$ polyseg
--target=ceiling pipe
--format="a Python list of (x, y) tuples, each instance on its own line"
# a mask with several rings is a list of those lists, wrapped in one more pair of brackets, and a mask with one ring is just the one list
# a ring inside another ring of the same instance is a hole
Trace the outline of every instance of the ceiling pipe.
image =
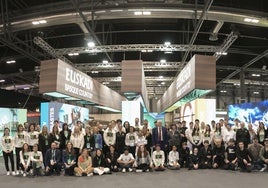
[(217, 21), (217, 23), (214, 28), (209, 38), (210, 41), (217, 41), (218, 39), (218, 33), (222, 26), (223, 26), (224, 22), (222, 21)]

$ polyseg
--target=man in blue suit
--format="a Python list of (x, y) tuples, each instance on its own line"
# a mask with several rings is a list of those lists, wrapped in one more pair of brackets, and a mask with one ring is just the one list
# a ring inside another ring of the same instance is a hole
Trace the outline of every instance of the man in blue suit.
[(61, 165), (61, 154), (60, 150), (55, 147), (57, 146), (55, 142), (54, 142), (52, 143), (51, 144), (51, 149), (48, 149), (45, 156), (46, 173), (46, 175), (52, 175), (54, 170), (55, 170), (56, 174), (59, 175), (60, 175)]
[(166, 149), (168, 146), (168, 137), (167, 130), (166, 128), (162, 126), (162, 122), (161, 120), (157, 120), (156, 125), (156, 126), (157, 127), (153, 128), (152, 133), (152, 142), (154, 149), (156, 145), (159, 144), (161, 148), (161, 150), (166, 151)]

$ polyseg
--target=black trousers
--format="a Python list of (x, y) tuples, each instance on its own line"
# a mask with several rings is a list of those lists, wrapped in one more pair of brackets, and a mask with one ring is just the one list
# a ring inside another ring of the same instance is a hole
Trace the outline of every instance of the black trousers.
[(142, 170), (144, 172), (146, 172), (149, 168), (150, 170), (150, 168), (149, 164), (145, 164), (147, 163), (138, 165), (137, 169)]
[(74, 169), (76, 166), (77, 165), (73, 165), (68, 168), (65, 168), (65, 175), (69, 176), (73, 176), (74, 174)]
[(214, 158), (213, 164), (215, 164), (215, 162), (218, 166), (218, 168), (222, 168), (224, 163), (224, 156), (218, 155)]
[[(22, 163), (19, 164), (19, 165), (21, 169), (21, 170), (25, 171), (26, 170), (25, 169)], [(29, 172), (32, 167), (29, 165), (27, 170), (26, 171), (27, 172)]]
[(16, 167), (18, 171), (20, 167), (20, 155), (19, 154), (22, 149), (23, 148), (17, 148), (16, 146), (15, 150), (16, 156)]
[(8, 159), (10, 159), (11, 167), (12, 171), (14, 171), (15, 170), (14, 165), (14, 159), (13, 152), (9, 153), (7, 153), (3, 151), (3, 154), (5, 165), (6, 170), (9, 171), (10, 170), (9, 167), (8, 163)]
[[(241, 171), (244, 171), (251, 172), (252, 168), (251, 164), (250, 166), (246, 165), (245, 164), (243, 160), (244, 159), (238, 159), (238, 166), (240, 167)], [(249, 162), (248, 160), (247, 162)]]
[(227, 170), (233, 170), (234, 171), (236, 169), (237, 165), (238, 164), (234, 164), (231, 162), (227, 163), (224, 164), (224, 169)]
[(80, 148), (74, 148), (75, 153), (76, 157), (76, 160), (77, 162), (80, 154)]

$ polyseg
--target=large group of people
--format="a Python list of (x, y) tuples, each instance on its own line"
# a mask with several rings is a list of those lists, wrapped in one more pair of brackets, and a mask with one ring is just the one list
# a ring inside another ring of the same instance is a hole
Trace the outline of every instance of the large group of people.
[[(133, 125), (126, 121), (122, 124), (121, 120), (112, 120), (105, 129), (99, 122), (92, 125), (84, 125), (78, 121), (72, 130), (69, 129), (69, 125), (65, 123), (61, 125), (59, 121), (54, 121), (54, 125), (50, 132), (47, 126), (43, 126), (32, 124), (19, 124), (14, 137), (11, 136), (9, 128), (4, 128), (4, 133), (1, 139), (1, 144), (7, 175), (34, 176), (52, 175), (87, 176), (110, 174), (113, 172), (139, 172), (162, 171), (167, 169), (178, 170), (181, 168), (186, 168), (190, 170), (205, 169), (214, 169), (237, 170), (248, 172), (255, 171), (267, 171), (268, 159), (268, 131), (264, 124), (260, 122), (257, 130), (254, 130), (250, 123), (246, 127), (244, 122), (235, 121), (235, 125), (230, 126), (226, 120), (221, 120), (218, 122), (213, 121), (209, 124), (202, 123), (197, 119), (193, 122), (182, 121), (170, 125), (166, 124), (164, 126), (161, 120), (155, 121), (153, 126), (149, 126), (147, 119), (141, 124), (137, 117)], [(15, 151), (15, 161), (13, 154)]]

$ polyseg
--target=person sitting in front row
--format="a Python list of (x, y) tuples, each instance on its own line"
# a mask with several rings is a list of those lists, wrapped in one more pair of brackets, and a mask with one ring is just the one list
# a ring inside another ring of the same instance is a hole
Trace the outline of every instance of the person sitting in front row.
[(268, 160), (268, 138), (265, 138), (264, 141), (264, 146), (261, 150), (260, 153), (260, 157), (263, 163), (262, 164), (262, 169), (259, 171), (264, 172), (266, 170), (267, 172)]
[(19, 153), (20, 157), (20, 166), (23, 171), (23, 177), (27, 176), (27, 175), (31, 168), (30, 163), (30, 156), (31, 154), (29, 150), (29, 147), (27, 143), (24, 143), (22, 149)]
[(81, 154), (78, 159), (78, 166), (74, 168), (75, 175), (78, 176), (93, 176), (93, 172), (94, 170), (92, 166), (92, 160), (88, 153), (88, 151), (85, 147), (85, 149), (83, 149)]
[(189, 162), (190, 150), (188, 146), (187, 148), (187, 142), (183, 142), (182, 145), (182, 146), (179, 150), (179, 161), (181, 168), (188, 168)]
[(153, 164), (155, 172), (156, 171), (164, 171), (165, 169), (164, 165), (165, 161), (165, 154), (163, 150), (162, 152), (160, 145), (158, 144), (156, 144), (156, 148), (154, 149), (157, 149), (153, 152), (152, 157)]
[(189, 165), (188, 169), (191, 170), (195, 169), (194, 170), (200, 169), (201, 159), (201, 158), (199, 154), (198, 147), (195, 147), (192, 154), (190, 156), (189, 161)]
[(71, 142), (67, 142), (66, 148), (64, 151), (63, 149), (62, 162), (64, 166), (65, 171), (65, 175), (73, 176), (74, 174), (74, 169), (76, 165), (76, 157), (77, 159), (75, 152), (75, 151)]
[(99, 175), (103, 175), (104, 173), (106, 174), (110, 173), (110, 169), (107, 167), (106, 162), (101, 150), (99, 149), (96, 150), (96, 155), (93, 159), (93, 161), (94, 173)]
[(174, 170), (178, 170), (180, 169), (179, 158), (179, 154), (177, 150), (177, 148), (174, 144), (172, 147), (172, 149), (169, 153), (168, 158), (168, 168)]
[(212, 167), (212, 150), (210, 146), (209, 147), (209, 142), (210, 141), (206, 140), (202, 143), (204, 143), (204, 145), (201, 149), (200, 154), (202, 159), (201, 166), (202, 169), (211, 169)]
[(248, 171), (246, 172), (251, 172), (252, 165), (252, 161), (253, 157), (247, 148), (245, 148), (244, 142), (240, 141), (238, 144), (237, 154), (238, 164), (239, 168), (240, 166), (240, 171), (243, 172)]
[(42, 166), (43, 164), (43, 155), (41, 151), (38, 151), (38, 146), (39, 145), (35, 144), (33, 146), (33, 151), (31, 155), (31, 159), (33, 170), (33, 176), (42, 176), (43, 174)]
[(214, 169), (221, 168), (223, 167), (224, 161), (225, 148), (220, 139), (215, 139), (215, 145), (212, 151), (213, 157), (213, 164), (212, 166)]
[(124, 153), (120, 155), (120, 156), (117, 160), (117, 161), (119, 165), (122, 170), (123, 173), (127, 171), (131, 171), (130, 172), (132, 171), (132, 167), (135, 161), (135, 160), (132, 154), (128, 152), (130, 151), (129, 150), (127, 146), (126, 148), (125, 146)]
[(106, 155), (106, 160), (107, 164), (110, 169), (110, 171), (114, 172), (118, 172), (118, 164), (117, 160), (119, 156), (118, 157), (118, 153), (115, 151), (115, 147), (116, 146), (113, 145), (109, 146), (109, 151)]
[(140, 145), (137, 152), (135, 165), (137, 168), (136, 167), (136, 172), (145, 172), (150, 170), (151, 168), (151, 161), (149, 152), (147, 151), (144, 145)]
[(228, 145), (225, 152), (224, 169), (227, 170), (232, 170), (234, 171), (236, 169), (237, 165), (236, 148), (234, 139), (230, 139), (228, 142)]
[(59, 149), (57, 149), (57, 144), (54, 142), (52, 142), (51, 145), (51, 149), (47, 150), (45, 157), (46, 171), (46, 175), (52, 175), (54, 170), (55, 170), (56, 174), (59, 175), (60, 175), (61, 165), (61, 153)]

